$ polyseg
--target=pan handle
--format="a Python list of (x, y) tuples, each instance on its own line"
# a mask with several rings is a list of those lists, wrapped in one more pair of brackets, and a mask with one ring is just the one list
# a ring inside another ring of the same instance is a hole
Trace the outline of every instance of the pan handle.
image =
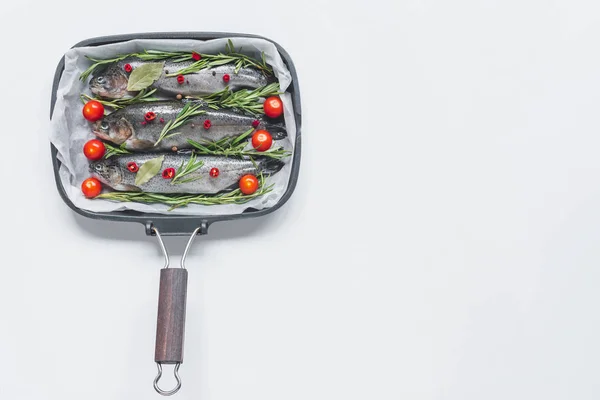
[[(165, 258), (165, 263), (160, 275), (158, 310), (155, 351), (155, 360), (158, 369), (158, 373), (154, 380), (153, 385), (156, 391), (163, 396), (169, 396), (177, 392), (181, 387), (181, 379), (178, 373), (180, 366), (183, 362), (187, 292), (188, 272), (185, 266), (185, 261), (191, 245), (201, 228), (197, 227), (191, 234), (181, 259), (180, 268), (169, 268), (169, 255), (158, 229), (154, 226), (152, 229), (156, 235)], [(174, 376), (176, 380), (176, 386), (169, 390), (164, 390), (159, 383), (162, 376), (162, 364), (174, 364)]]
[(153, 228), (157, 228), (162, 236), (189, 236), (200, 227), (197, 234), (202, 235), (207, 234), (209, 223), (205, 220), (194, 218), (186, 218), (176, 219), (170, 218), (165, 220), (157, 219), (145, 222), (145, 228), (147, 236), (155, 236), (156, 234)]

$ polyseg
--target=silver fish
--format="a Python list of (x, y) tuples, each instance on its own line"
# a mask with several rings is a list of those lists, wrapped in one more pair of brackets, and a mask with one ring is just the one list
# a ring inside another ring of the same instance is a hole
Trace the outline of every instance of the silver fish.
[[(165, 62), (162, 76), (151, 86), (166, 94), (175, 95), (180, 94), (184, 96), (203, 95), (209, 94), (223, 90), (227, 86), (234, 91), (241, 89), (254, 89), (270, 84), (276, 80), (272, 77), (267, 77), (258, 69), (242, 67), (236, 74), (234, 64), (228, 64), (204, 69), (197, 72), (184, 75), (186, 81), (181, 85), (177, 80), (177, 76), (165, 76), (169, 74), (175, 74), (180, 70), (189, 66), (195, 61), (191, 60), (175, 63), (168, 60)], [(122, 98), (133, 93), (127, 91), (129, 75), (124, 68), (126, 64), (130, 64), (134, 69), (146, 63), (157, 62), (155, 61), (145, 61), (135, 57), (130, 57), (111, 64), (95, 72), (89, 84), (92, 92), (97, 95), (108, 98)], [(230, 78), (228, 84), (223, 80), (223, 76), (227, 74)]]
[[(188, 143), (188, 139), (200, 142), (212, 142), (228, 137), (236, 137), (251, 129), (255, 117), (230, 110), (216, 110), (206, 107), (201, 108), (205, 113), (190, 118), (188, 122), (177, 129), (178, 134), (163, 139), (155, 146), (167, 121), (174, 120), (185, 104), (179, 101), (159, 101), (157, 102), (138, 103), (123, 108), (108, 115), (94, 124), (94, 133), (100, 138), (118, 145), (124, 144), (125, 148), (135, 151), (144, 151), (169, 150), (174, 146), (180, 149), (188, 149), (193, 147)], [(274, 140), (284, 139), (287, 135), (284, 124), (266, 122), (259, 119), (259, 126), (255, 129), (264, 129), (271, 133)], [(154, 112), (156, 116), (154, 120), (147, 122), (144, 115), (149, 112)], [(205, 120), (210, 120), (210, 129), (203, 128)]]
[[(270, 159), (257, 159), (253, 161), (235, 158), (208, 156), (197, 156), (196, 162), (202, 161), (202, 166), (198, 169), (185, 177), (182, 181), (194, 179), (193, 181), (181, 183), (174, 183), (169, 179), (164, 179), (161, 172), (168, 168), (179, 169), (183, 164), (184, 168), (190, 160), (191, 154), (174, 153), (165, 155), (159, 172), (147, 182), (137, 186), (135, 183), (136, 173), (130, 171), (127, 167), (128, 163), (135, 162), (139, 168), (147, 161), (161, 156), (157, 153), (146, 153), (117, 156), (91, 163), (89, 169), (91, 174), (105, 184), (118, 191), (141, 191), (151, 193), (178, 193), (201, 194), (215, 194), (230, 189), (237, 188), (241, 177), (247, 174), (253, 174), (257, 176), (262, 173), (266, 176), (274, 174), (282, 168), (284, 163), (278, 160)], [(210, 176), (211, 168), (219, 168), (219, 175), (215, 178)]]

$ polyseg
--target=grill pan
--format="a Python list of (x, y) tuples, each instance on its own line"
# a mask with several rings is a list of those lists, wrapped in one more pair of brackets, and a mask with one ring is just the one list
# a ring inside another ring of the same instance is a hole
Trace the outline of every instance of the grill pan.
[[(295, 188), (299, 173), (301, 150), (301, 112), (300, 95), (297, 74), (293, 63), (289, 55), (279, 44), (263, 36), (235, 33), (184, 32), (180, 33), (145, 33), (120, 35), (92, 38), (79, 42), (74, 47), (98, 46), (138, 39), (185, 39), (208, 40), (231, 37), (243, 37), (267, 40), (274, 44), (289, 70), (293, 81), (286, 91), (292, 95), (293, 109), (295, 118), (296, 134), (291, 172), (286, 191), (276, 205), (259, 210), (249, 208), (240, 214), (226, 215), (193, 216), (181, 215), (169, 215), (137, 212), (132, 210), (108, 212), (94, 212), (78, 208), (69, 199), (59, 177), (60, 162), (57, 157), (57, 149), (51, 144), (51, 152), (55, 179), (60, 196), (69, 207), (79, 214), (89, 218), (125, 222), (135, 222), (143, 224), (147, 235), (155, 236), (153, 228), (157, 228), (164, 236), (186, 236), (191, 234), (196, 228), (200, 227), (199, 234), (206, 234), (209, 226), (212, 222), (263, 216), (276, 210), (284, 204), (291, 196)], [(64, 56), (56, 68), (51, 99), (50, 114), (51, 119), (55, 104), (58, 85), (64, 69)]]
[[(259, 210), (249, 207), (240, 213), (224, 215), (215, 214), (199, 216), (187, 215), (169, 215), (154, 213), (147, 213), (130, 210), (106, 212), (94, 212), (77, 207), (68, 197), (59, 175), (60, 161), (57, 157), (58, 152), (55, 146), (51, 144), (51, 154), (55, 179), (58, 191), (63, 200), (73, 211), (88, 218), (122, 222), (136, 222), (144, 225), (146, 235), (156, 236), (165, 258), (165, 263), (161, 271), (160, 280), (155, 355), (158, 373), (154, 381), (154, 387), (158, 393), (167, 396), (176, 393), (181, 386), (178, 370), (183, 361), (183, 349), (188, 272), (185, 266), (185, 258), (194, 239), (197, 235), (207, 234), (209, 225), (214, 222), (264, 216), (278, 209), (291, 197), (298, 179), (301, 155), (301, 106), (297, 74), (293, 63), (289, 55), (279, 44), (263, 36), (235, 33), (193, 32), (175, 32), (171, 33), (143, 33), (98, 37), (84, 40), (76, 44), (73, 48), (105, 45), (137, 39), (184, 39), (207, 40), (236, 37), (263, 39), (274, 44), (291, 74), (292, 81), (286, 92), (291, 94), (296, 133), (291, 171), (286, 190), (283, 195), (275, 205)], [(170, 268), (170, 259), (161, 236), (190, 236), (183, 254), (179, 268)], [(159, 384), (163, 364), (173, 365), (176, 386), (170, 390), (162, 390)], [(64, 69), (65, 57), (58, 64), (54, 78), (50, 108), (50, 119), (52, 116), (57, 97), (57, 91)]]

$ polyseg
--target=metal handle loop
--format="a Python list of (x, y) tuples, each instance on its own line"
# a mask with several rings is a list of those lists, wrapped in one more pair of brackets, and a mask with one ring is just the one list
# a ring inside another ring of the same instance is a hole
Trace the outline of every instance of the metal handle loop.
[[(180, 267), (185, 269), (185, 260), (187, 256), (193, 242), (198, 233), (202, 229), (201, 225), (193, 231), (188, 241), (181, 259), (180, 263)], [(170, 262), (169, 255), (161, 235), (158, 229), (153, 226), (152, 229), (155, 232), (165, 259), (165, 264), (162, 268), (169, 268)]]
[(174, 394), (180, 390), (181, 386), (181, 380), (178, 373), (179, 368), (181, 364), (176, 362), (174, 369), (174, 375), (177, 383), (175, 387), (169, 391), (164, 391), (158, 386), (158, 382), (162, 376), (162, 367), (161, 363), (157, 363), (158, 373), (153, 384), (155, 390), (160, 394), (164, 396), (169, 396)]
[(187, 257), (187, 255), (192, 244), (198, 232), (202, 227), (200, 226), (193, 231), (190, 237), (186, 246), (180, 262), (180, 264), (181, 268), (185, 269), (185, 260)]
[(156, 227), (152, 227), (152, 228), (156, 234), (158, 240), (165, 259), (165, 264), (163, 267), (164, 269), (169, 268), (169, 266), (170, 262), (168, 253), (162, 238), (160, 234), (158, 229)]

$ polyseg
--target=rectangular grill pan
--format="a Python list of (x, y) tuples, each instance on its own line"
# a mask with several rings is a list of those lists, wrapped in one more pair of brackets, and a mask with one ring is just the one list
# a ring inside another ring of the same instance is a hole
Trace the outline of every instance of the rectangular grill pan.
[[(130, 210), (107, 212), (93, 212), (79, 208), (72, 203), (66, 193), (59, 176), (59, 168), (61, 164), (57, 157), (57, 149), (51, 144), (51, 153), (54, 173), (58, 191), (64, 202), (73, 210), (79, 214), (89, 218), (114, 221), (129, 222), (135, 222), (143, 224), (147, 235), (155, 235), (153, 228), (157, 228), (162, 235), (175, 236), (189, 235), (199, 227), (198, 234), (206, 234), (210, 224), (217, 221), (223, 221), (262, 216), (271, 213), (280, 207), (291, 197), (297, 182), (299, 171), (301, 155), (301, 105), (297, 74), (293, 63), (289, 55), (279, 44), (263, 36), (235, 33), (195, 32), (176, 32), (172, 33), (144, 33), (109, 36), (92, 38), (79, 42), (74, 47), (98, 46), (138, 39), (186, 39), (207, 40), (231, 37), (243, 37), (264, 39), (274, 44), (289, 70), (293, 80), (287, 91), (291, 94), (292, 98), (296, 129), (296, 134), (291, 172), (286, 191), (280, 200), (273, 206), (259, 210), (249, 208), (238, 214), (228, 215), (191, 216), (185, 215), (169, 215), (150, 213), (144, 213)], [(54, 78), (51, 98), (50, 113), (51, 119), (56, 99), (58, 86), (64, 69), (64, 56), (58, 64)]]

